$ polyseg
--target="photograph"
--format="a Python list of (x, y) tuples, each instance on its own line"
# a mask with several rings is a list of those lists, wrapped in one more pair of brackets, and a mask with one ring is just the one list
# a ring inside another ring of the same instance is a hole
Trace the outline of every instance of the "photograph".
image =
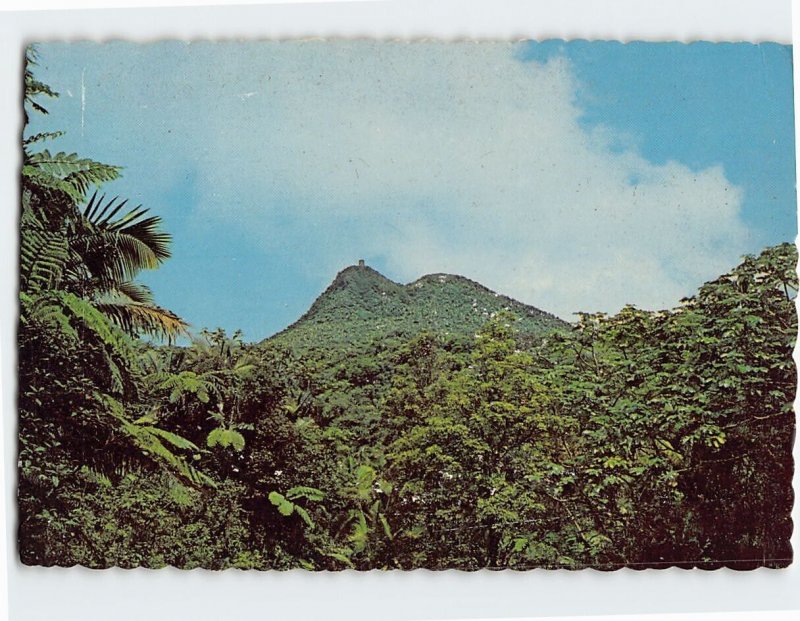
[(792, 45), (773, 43), (579, 40), (329, 38), (206, 40), (32, 40), (19, 52), (24, 58), (24, 117), (19, 149), (16, 495), (16, 560), (27, 566), (338, 571), (384, 570), (775, 569), (791, 566), (796, 372), (797, 221)]

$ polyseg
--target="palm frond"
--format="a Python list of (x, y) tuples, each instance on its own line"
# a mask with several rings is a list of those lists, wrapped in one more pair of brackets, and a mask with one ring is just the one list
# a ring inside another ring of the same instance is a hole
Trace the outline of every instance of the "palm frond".
[(151, 303), (138, 301), (118, 291), (113, 293), (107, 293), (93, 302), (95, 308), (109, 318), (118, 326), (126, 332), (133, 335), (145, 334), (155, 337), (164, 338), (170, 341), (183, 334), (187, 333), (188, 324), (172, 312)]
[(84, 258), (90, 271), (98, 277), (118, 282), (133, 279), (141, 270), (157, 268), (169, 255), (170, 235), (160, 230), (161, 219), (155, 216), (145, 217), (149, 211), (138, 206), (119, 215), (127, 203), (115, 197), (109, 200), (94, 193), (83, 210), (83, 218), (72, 241), (77, 252)]
[(144, 304), (153, 304), (153, 294), (149, 287), (143, 284), (130, 281), (126, 281), (117, 284), (116, 289), (120, 294), (125, 296), (134, 302)]
[(94, 219), (95, 226), (122, 235), (127, 235), (136, 239), (147, 246), (156, 257), (159, 263), (172, 256), (169, 249), (172, 239), (171, 235), (160, 229), (162, 221), (159, 216), (145, 216), (149, 213), (149, 209), (145, 209), (140, 205), (120, 216), (116, 216), (127, 201), (123, 202), (110, 210), (105, 209), (98, 212)]
[(71, 246), (83, 259), (89, 271), (100, 281), (105, 282), (107, 287), (119, 282), (134, 279), (142, 270), (155, 269), (160, 265), (156, 256), (147, 245), (135, 238), (119, 233), (104, 231), (95, 231), (72, 239)]

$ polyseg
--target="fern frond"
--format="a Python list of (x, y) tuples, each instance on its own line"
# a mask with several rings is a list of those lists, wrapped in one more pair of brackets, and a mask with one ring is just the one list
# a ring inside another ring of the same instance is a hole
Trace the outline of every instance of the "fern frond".
[(140, 353), (138, 364), (139, 368), (145, 373), (147, 373), (146, 379), (163, 372), (164, 365), (164, 361), (156, 350), (152, 349), (148, 349)]
[(105, 411), (113, 417), (120, 424), (122, 429), (131, 440), (145, 455), (180, 475), (195, 485), (216, 487), (216, 483), (207, 475), (194, 468), (181, 457), (172, 452), (161, 441), (161, 437), (173, 444), (177, 441), (183, 440), (187, 448), (196, 449), (196, 446), (174, 434), (154, 427), (138, 425), (130, 421), (127, 416), (123, 405), (114, 398), (102, 393), (94, 393), (95, 398), (103, 405)]
[(309, 528), (313, 529), (317, 526), (306, 510), (302, 507), (298, 505), (294, 505), (294, 510), (301, 518), (306, 524)]
[(78, 200), (83, 200), (88, 190), (92, 185), (99, 186), (106, 182), (120, 178), (121, 167), (104, 164), (93, 160), (79, 157), (76, 153), (69, 154), (62, 152), (51, 154), (48, 149), (43, 151), (27, 154), (22, 171), (23, 176), (49, 187), (53, 187), (66, 192), (72, 197)]
[(207, 445), (210, 449), (218, 445), (224, 448), (232, 447), (236, 451), (240, 452), (244, 449), (245, 443), (244, 436), (237, 431), (220, 427), (211, 431), (207, 437)]
[(52, 155), (48, 149), (43, 151), (30, 154), (26, 164), (33, 167), (58, 179), (65, 180), (71, 176), (80, 173), (85, 173), (90, 176), (92, 184), (99, 185), (105, 182), (118, 179), (122, 167), (105, 164), (86, 158), (81, 158), (75, 153), (58, 152)]
[(64, 274), (67, 265), (70, 259), (70, 250), (66, 239), (62, 236), (44, 229), (30, 211), (24, 211), (22, 217), (20, 243), (20, 288), (24, 291), (38, 291), (57, 288)]
[(50, 132), (43, 132), (32, 135), (24, 139), (22, 143), (24, 149), (30, 145), (46, 140), (50, 140), (58, 138), (64, 135), (66, 133), (63, 131), (54, 131)]
[(145, 426), (144, 429), (153, 434), (165, 440), (177, 448), (194, 451), (196, 452), (200, 450), (198, 446), (183, 437), (168, 431), (152, 426)]
[(292, 500), (303, 498), (314, 501), (319, 501), (324, 499), (324, 492), (316, 488), (305, 486), (295, 486), (286, 491), (286, 497)]
[(123, 393), (125, 389), (125, 384), (122, 371), (117, 363), (109, 353), (104, 348), (103, 353), (103, 358), (110, 376), (110, 387), (113, 392), (117, 394)]
[(86, 477), (90, 481), (102, 487), (109, 488), (113, 485), (110, 479), (104, 474), (98, 470), (94, 469), (87, 465), (83, 465), (80, 470), (80, 473)]
[(80, 327), (91, 334), (120, 357), (132, 365), (135, 361), (135, 353), (127, 335), (112, 324), (108, 317), (86, 300), (67, 292), (56, 292), (55, 295), (69, 311), (80, 323)]
[(20, 296), (20, 324), (25, 325), (36, 324), (42, 326), (49, 326), (57, 329), (68, 337), (77, 340), (78, 334), (65, 313), (64, 306), (58, 296), (51, 293), (32, 295), (22, 292)]
[(62, 180), (51, 175), (41, 170), (34, 166), (23, 165), (22, 171), (22, 181), (38, 187), (57, 191), (66, 195), (70, 201), (76, 203), (82, 201), (84, 197), (77, 192), (74, 188), (70, 186)]

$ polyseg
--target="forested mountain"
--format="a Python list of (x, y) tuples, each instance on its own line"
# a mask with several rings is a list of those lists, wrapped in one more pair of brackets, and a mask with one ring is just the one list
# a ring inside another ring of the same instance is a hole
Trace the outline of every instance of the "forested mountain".
[[(651, 313), (629, 306), (614, 315), (581, 313), (573, 326), (456, 276), (431, 275), (403, 287), (366, 267), (347, 267), (297, 324), (257, 345), (220, 329), (191, 332), (185, 321), (158, 305), (137, 276), (168, 261), (170, 240), (158, 217), (98, 190), (121, 169), (74, 155), (41, 148), (57, 134), (37, 134), (24, 139), (20, 231), (18, 537), (21, 562), (41, 565), (277, 569), (508, 568), (783, 567), (791, 562), (792, 452), (794, 430), (797, 252), (793, 243), (778, 244), (748, 257), (674, 308)], [(27, 111), (47, 113), (40, 100), (56, 94), (34, 78), (32, 58), (25, 76)], [(192, 336), (190, 347), (173, 345), (177, 335)]]
[(353, 265), (339, 272), (331, 284), (299, 320), (269, 340), (301, 351), (316, 348), (358, 346), (385, 339), (406, 339), (426, 331), (456, 338), (471, 338), (491, 318), (503, 311), (514, 313), (517, 320), (515, 325), (520, 336), (535, 339), (551, 333), (568, 329), (569, 325), (553, 315), (494, 292), (479, 284), (462, 276), (446, 274), (426, 275), (407, 285), (398, 284), (366, 265)]

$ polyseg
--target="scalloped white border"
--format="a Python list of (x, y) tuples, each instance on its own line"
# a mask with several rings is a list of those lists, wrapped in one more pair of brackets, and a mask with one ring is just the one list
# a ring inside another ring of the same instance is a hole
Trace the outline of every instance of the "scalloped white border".
[[(18, 140), (22, 122), (18, 104), (22, 46), (25, 42), (38, 39), (287, 38), (310, 36), (467, 39), (566, 38), (679, 41), (708, 40), (791, 41), (791, 0), (431, 0), (332, 2), (314, 4), (301, 1), (255, 6), (10, 13), (7, 0), (0, 15), (0, 215), (0, 402), (3, 412), (4, 456), (0, 463), (0, 479), (5, 481), (4, 537), (0, 539), (0, 560), (7, 558), (8, 600), (12, 619), (67, 620), (226, 619), (245, 615), (266, 618), (337, 620), (493, 618), (547, 615), (616, 614), (753, 610), (800, 610), (800, 526), (793, 535), (796, 562), (787, 570), (688, 572), (676, 569), (639, 572), (624, 570), (610, 573), (553, 571), (460, 573), (419, 570), (413, 572), (313, 574), (306, 572), (221, 572), (167, 570), (107, 570), (27, 568), (18, 564), (15, 543), (15, 396), (16, 236)], [(21, 1), (12, 4), (29, 9), (208, 4), (211, 0), (134, 1)], [(215, 4), (252, 4), (251, 0), (221, 2)], [(792, 516), (800, 524), (797, 502)]]

